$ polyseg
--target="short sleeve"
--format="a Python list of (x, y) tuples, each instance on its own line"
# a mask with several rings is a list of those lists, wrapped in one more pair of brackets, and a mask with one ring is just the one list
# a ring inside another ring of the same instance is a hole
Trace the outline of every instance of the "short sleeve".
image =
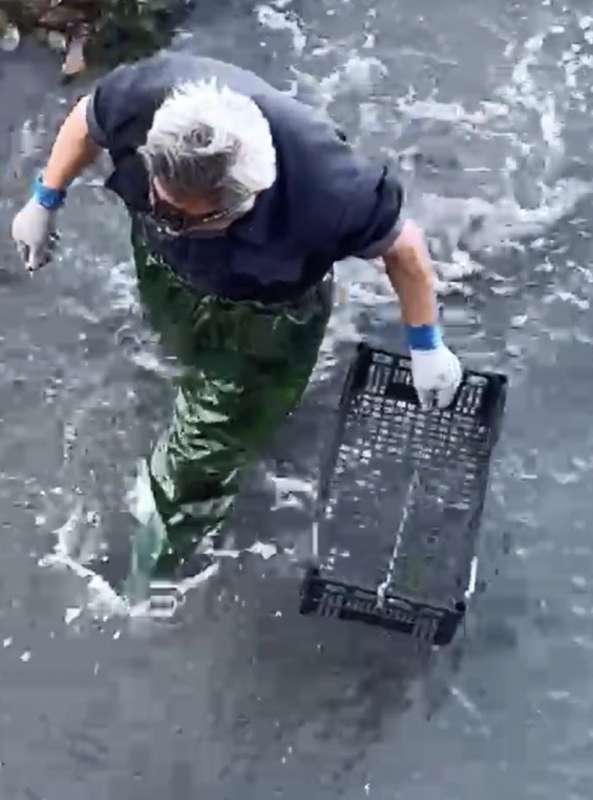
[(89, 134), (91, 138), (99, 147), (108, 148), (108, 141), (105, 133), (99, 121), (97, 113), (97, 87), (90, 96), (86, 108), (86, 118)]
[(96, 144), (115, 154), (136, 148), (143, 143), (155, 112), (163, 98), (164, 92), (151, 81), (155, 69), (147, 62), (146, 64), (128, 64), (120, 66), (98, 81), (87, 105), (86, 118), (90, 136)]
[(129, 111), (125, 111), (130, 93), (130, 82), (129, 69), (128, 65), (122, 65), (104, 77), (97, 83), (88, 103), (86, 115), (89, 133), (94, 142), (101, 147), (109, 149), (116, 132), (129, 117)]
[(403, 200), (403, 190), (399, 181), (388, 165), (378, 166), (362, 158), (356, 158), (357, 165), (354, 171), (354, 177), (343, 200), (344, 204), (343, 214), (338, 229), (338, 249), (341, 257), (354, 256), (365, 258), (374, 258), (386, 252), (399, 235), (401, 228), (400, 214)]

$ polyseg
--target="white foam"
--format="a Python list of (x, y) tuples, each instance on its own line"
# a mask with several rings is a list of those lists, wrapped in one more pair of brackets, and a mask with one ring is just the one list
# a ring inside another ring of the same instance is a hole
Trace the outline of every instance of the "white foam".
[(134, 271), (130, 261), (123, 261), (114, 265), (110, 263), (105, 265), (105, 271), (108, 276), (107, 285), (108, 292), (110, 296), (110, 308), (116, 310), (124, 310), (140, 314), (140, 304), (137, 289), (137, 283)]
[(129, 603), (119, 595), (107, 581), (92, 570), (60, 551), (47, 555), (38, 562), (40, 567), (51, 567), (69, 570), (87, 583), (88, 597), (85, 607), (91, 614), (108, 618), (115, 616), (126, 616), (129, 612)]
[(546, 145), (554, 152), (561, 155), (564, 151), (564, 144), (562, 138), (562, 124), (558, 117), (556, 107), (556, 103), (553, 95), (548, 94), (543, 103), (540, 120), (543, 139)]
[(267, 5), (260, 5), (256, 10), (259, 23), (264, 26), (272, 30), (284, 30), (288, 31), (292, 34), (293, 46), (295, 51), (299, 56), (303, 51), (307, 42), (307, 38), (302, 29), (300, 21), (294, 13), (287, 13)]
[(278, 554), (278, 550), (276, 545), (271, 543), (265, 543), (257, 541), (246, 551), (258, 555), (264, 560), (267, 560)]
[(57, 538), (57, 542), (55, 548), (56, 555), (66, 557), (70, 556), (79, 548), (80, 542), (80, 525), (83, 515), (83, 504), (82, 500), (78, 500), (74, 508), (63, 525), (52, 532)]
[(268, 560), (278, 554), (278, 548), (276, 544), (257, 541), (248, 548), (240, 550), (238, 549), (218, 549), (213, 546), (205, 550), (205, 554), (214, 556), (217, 558), (227, 558), (238, 559), (242, 553), (251, 553), (259, 556), (264, 560)]
[[(493, 202), (477, 198), (445, 197), (428, 193), (423, 196), (419, 208), (419, 216), (427, 221), (426, 227), (446, 232), (452, 251), (463, 237), (468, 238), (472, 251), (487, 248), (492, 252), (510, 247), (517, 247), (522, 238), (541, 236), (553, 225), (572, 211), (579, 202), (593, 191), (591, 184), (575, 178), (559, 180), (554, 186), (540, 185), (541, 204), (533, 208), (523, 208), (514, 197), (504, 196)], [(469, 232), (476, 217), (480, 219), (479, 229)]]
[(396, 106), (399, 112), (410, 119), (423, 119), (455, 123), (474, 126), (482, 126), (499, 117), (506, 117), (508, 113), (508, 107), (505, 103), (485, 102), (480, 103), (478, 110), (471, 112), (465, 109), (461, 103), (455, 102), (442, 102), (432, 99), (417, 100), (404, 97), (396, 100)]
[(355, 52), (351, 52), (345, 62), (319, 82), (319, 89), (323, 100), (326, 104), (331, 102), (338, 96), (352, 92), (356, 92), (366, 97), (371, 88), (387, 74), (387, 68), (379, 59), (373, 56), (362, 56)]
[(82, 611), (81, 607), (68, 607), (65, 612), (64, 619), (65, 624), (69, 625), (81, 615)]
[[(360, 103), (366, 103), (367, 107), (362, 112), (369, 116), (369, 95), (388, 72), (387, 68), (381, 60), (373, 56), (363, 56), (353, 50), (344, 61), (326, 76), (320, 78), (293, 65), (290, 69), (296, 77), (298, 86), (315, 95), (314, 105), (324, 109), (341, 96), (354, 94), (360, 97)], [(330, 48), (317, 48), (314, 55), (325, 55)]]
[(435, 267), (440, 277), (446, 282), (457, 281), (479, 274), (482, 270), (481, 265), (471, 258), (467, 252), (456, 249), (452, 253), (450, 262), (435, 261)]

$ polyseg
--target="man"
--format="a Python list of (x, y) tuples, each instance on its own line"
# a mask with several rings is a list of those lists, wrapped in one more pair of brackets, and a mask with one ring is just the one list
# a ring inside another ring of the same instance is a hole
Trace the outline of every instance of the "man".
[(376, 165), (357, 155), (328, 120), (246, 71), (222, 62), (174, 53), (119, 67), (99, 81), (91, 96), (82, 99), (63, 124), (42, 175), (37, 179), (31, 199), (14, 219), (11, 233), (30, 271), (46, 264), (57, 211), (64, 201), (69, 183), (106, 148), (115, 167), (106, 185), (122, 198), (132, 218), (132, 238), (141, 296), (164, 341), (187, 367), (178, 387), (172, 423), (155, 446), (144, 475), (154, 501), (134, 545), (134, 573), (175, 579), (195, 571), (197, 546), (217, 533), (234, 498), (239, 471), (267, 440), (284, 416), (296, 406), (314, 366), (331, 308), (331, 269), (334, 262), (351, 255), (383, 258), (388, 277), (399, 297), (411, 353), (414, 385), (423, 404), (449, 405), (461, 379), (460, 362), (443, 343), (438, 326), (432, 265), (422, 234), (416, 223), (399, 220), (403, 191), (385, 165)]

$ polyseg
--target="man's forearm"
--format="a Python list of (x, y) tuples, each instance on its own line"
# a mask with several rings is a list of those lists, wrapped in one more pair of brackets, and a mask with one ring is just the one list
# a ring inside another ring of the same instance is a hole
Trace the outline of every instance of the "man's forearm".
[(49, 160), (43, 172), (43, 184), (49, 188), (59, 190), (66, 189), (69, 184), (84, 168), (92, 163), (99, 154), (100, 149), (90, 137), (86, 120), (86, 108), (89, 98), (85, 97), (78, 103), (64, 122), (54, 143)]
[(403, 226), (401, 234), (384, 257), (387, 275), (400, 300), (403, 323), (413, 326), (435, 325), (437, 321), (437, 306), (435, 288), (435, 276), (429, 252), (421, 230), (414, 222), (406, 221)]

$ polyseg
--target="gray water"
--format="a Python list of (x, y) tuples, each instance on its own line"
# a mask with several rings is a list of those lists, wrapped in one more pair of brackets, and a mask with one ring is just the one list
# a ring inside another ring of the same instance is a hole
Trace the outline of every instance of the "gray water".
[(0, 306), (2, 358), (0, 468), (2, 555), (0, 562), (0, 797), (4, 800), (247, 798), (375, 798), (379, 800), (471, 800), (494, 797), (589, 800), (593, 794), (591, 511), (593, 354), (590, 131), (593, 28), (586, 4), (504, 0), (390, 2), (281, 0), (263, 7), (239, 1), (198, 7), (171, 46), (225, 58), (254, 69), (276, 85), (328, 108), (365, 150), (398, 156), (412, 211), (428, 232), (442, 280), (448, 338), (469, 366), (506, 371), (511, 387), (504, 432), (496, 454), (482, 528), (478, 589), (464, 633), (446, 650), (427, 658), (401, 639), (356, 625), (321, 622), (298, 616), (296, 557), (307, 552), (319, 451), (357, 337), (388, 347), (399, 346), (398, 314), (385, 281), (372, 265), (351, 261), (340, 265), (336, 309), (314, 380), (302, 406), (249, 477), (229, 533), (229, 550), (256, 550), (224, 561), (218, 573), (190, 592), (174, 623), (157, 623), (126, 608), (78, 566), (105, 550), (114, 564), (127, 558), (129, 491), (138, 461), (167, 419), (175, 363), (165, 357), (143, 318), (135, 290), (126, 223), (121, 207), (100, 188), (99, 168), (77, 184), (61, 217), (62, 243), (57, 263), (31, 278), (22, 271), (8, 238), (9, 226), (69, 104), (85, 86), (60, 87), (57, 58), (29, 43), (0, 58)]

